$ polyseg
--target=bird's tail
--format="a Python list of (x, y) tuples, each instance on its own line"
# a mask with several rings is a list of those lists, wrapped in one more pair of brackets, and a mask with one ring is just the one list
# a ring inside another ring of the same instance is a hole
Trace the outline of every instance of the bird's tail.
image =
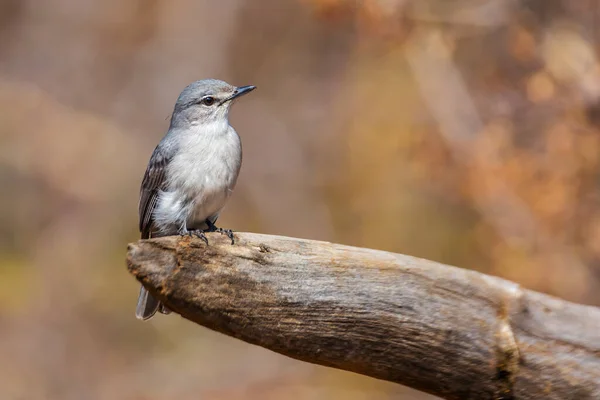
[[(136, 308), (136, 318), (140, 320), (147, 320), (153, 317), (157, 311), (163, 314), (170, 314), (171, 310), (168, 309), (142, 286), (141, 285)], [(142, 230), (141, 239), (148, 239), (151, 237), (158, 237), (155, 231), (153, 235), (152, 228), (147, 230)]]
[(153, 296), (142, 286), (139, 295), (136, 310), (136, 318), (143, 320), (147, 320), (151, 318), (161, 306), (161, 303)]

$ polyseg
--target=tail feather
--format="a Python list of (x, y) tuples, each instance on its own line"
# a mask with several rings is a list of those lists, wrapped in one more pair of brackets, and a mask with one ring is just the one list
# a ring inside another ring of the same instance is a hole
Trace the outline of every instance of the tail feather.
[(147, 320), (151, 318), (157, 311), (161, 306), (161, 303), (153, 296), (142, 286), (139, 295), (136, 310), (136, 318), (143, 320)]
[[(167, 308), (158, 300), (153, 296), (142, 286), (141, 286), (136, 309), (136, 318), (142, 320), (147, 320), (153, 317), (157, 311), (163, 314), (170, 314), (171, 311)], [(154, 232), (151, 224), (148, 229), (141, 230), (141, 239), (148, 239), (151, 237), (161, 236)]]

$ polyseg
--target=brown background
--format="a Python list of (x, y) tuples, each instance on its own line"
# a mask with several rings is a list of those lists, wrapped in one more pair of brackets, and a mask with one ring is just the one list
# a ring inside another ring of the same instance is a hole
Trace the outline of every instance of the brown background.
[(404, 253), (494, 274), (575, 302), (600, 305), (600, 129), (600, 3), (596, 1), (405, 0), (371, 1), (329, 0), (175, 0), (0, 0), (0, 361), (0, 398), (5, 399), (397, 399), (432, 398), (405, 388), (348, 373), (301, 363), (198, 327), (173, 315), (140, 323), (133, 317), (138, 285), (123, 266), (126, 244), (137, 239), (137, 205), (139, 184), (151, 151), (165, 132), (177, 93), (192, 80), (213, 77), (238, 85), (255, 84), (259, 89), (235, 105), (231, 119), (244, 141), (244, 163), (236, 192), (221, 218), (221, 225), (238, 230), (320, 239)]

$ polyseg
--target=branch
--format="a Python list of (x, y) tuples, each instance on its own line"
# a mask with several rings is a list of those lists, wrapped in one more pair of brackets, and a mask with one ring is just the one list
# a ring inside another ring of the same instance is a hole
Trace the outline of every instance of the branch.
[(309, 240), (238, 232), (235, 246), (219, 234), (209, 234), (210, 246), (197, 239), (170, 237), (140, 241), (128, 247), (129, 271), (170, 308), (195, 323), (300, 360), (342, 369), (409, 386), (448, 399), (600, 399), (600, 309), (571, 303), (521, 288), (516, 284), (494, 277), (403, 255)]

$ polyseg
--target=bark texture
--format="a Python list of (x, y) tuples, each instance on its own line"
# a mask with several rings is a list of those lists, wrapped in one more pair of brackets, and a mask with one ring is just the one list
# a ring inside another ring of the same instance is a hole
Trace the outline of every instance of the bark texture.
[(399, 254), (302, 239), (236, 232), (236, 245), (218, 234), (208, 234), (210, 246), (198, 239), (171, 237), (141, 241), (129, 245), (127, 262), (130, 272), (149, 290), (170, 308), (195, 323), (300, 360), (346, 370), (402, 384), (448, 399), (600, 399), (600, 309), (572, 303), (522, 288), (517, 284), (496, 277)]

